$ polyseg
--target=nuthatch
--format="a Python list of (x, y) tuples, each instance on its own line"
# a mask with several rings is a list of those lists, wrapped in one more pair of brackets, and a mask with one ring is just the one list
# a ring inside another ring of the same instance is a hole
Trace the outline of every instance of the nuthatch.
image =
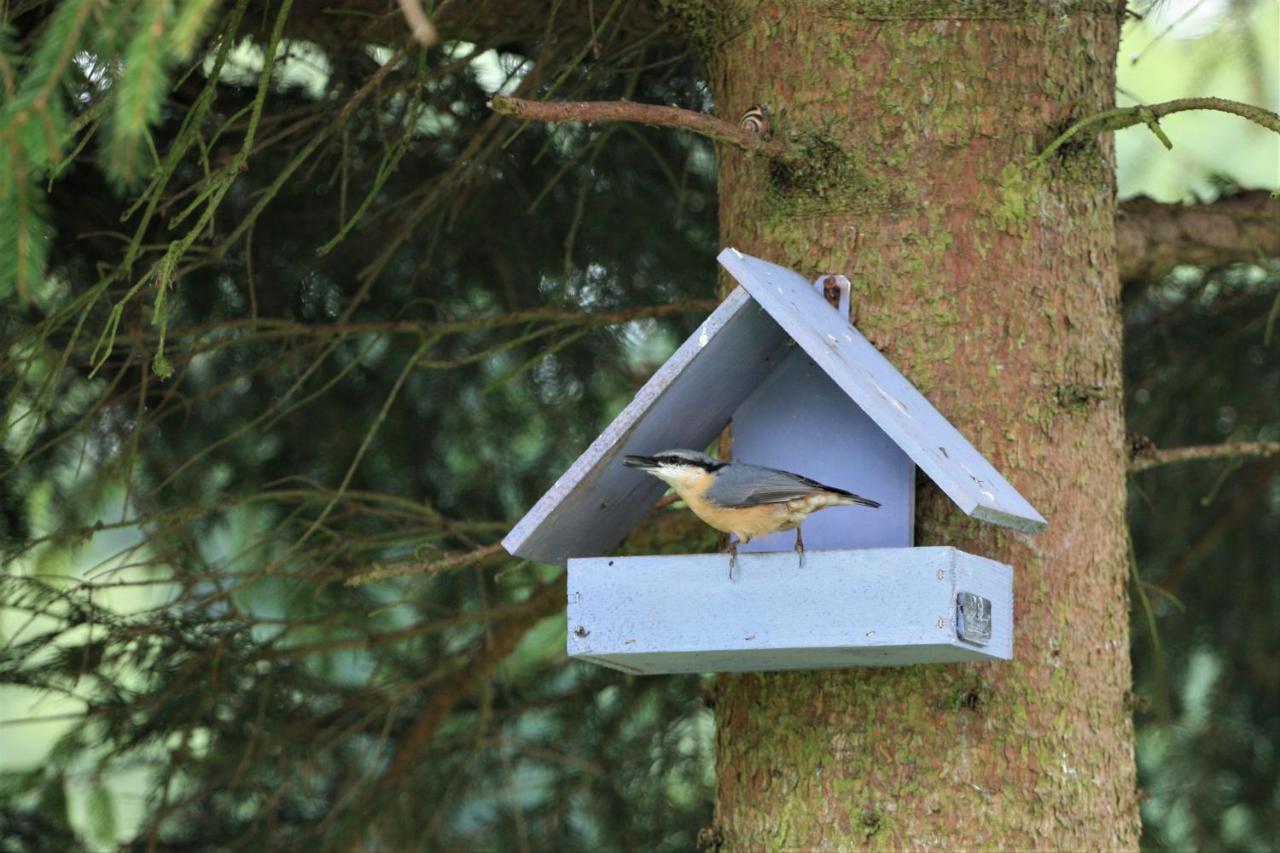
[(623, 460), (626, 466), (640, 469), (666, 482), (700, 519), (717, 530), (734, 535), (737, 541), (730, 545), (730, 576), (736, 561), (736, 546), (758, 537), (789, 529), (796, 529), (796, 549), (802, 564), (804, 550), (801, 527), (806, 518), (812, 513), (831, 506), (854, 505), (878, 508), (880, 503), (838, 488), (828, 486), (794, 473), (742, 463), (721, 461), (702, 453), (685, 449), (672, 449), (650, 456), (629, 455)]

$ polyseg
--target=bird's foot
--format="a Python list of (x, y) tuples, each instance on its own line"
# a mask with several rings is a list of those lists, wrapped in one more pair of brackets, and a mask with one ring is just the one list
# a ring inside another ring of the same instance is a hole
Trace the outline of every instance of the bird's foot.
[(736, 565), (737, 553), (737, 541), (730, 543), (727, 549), (730, 558), (729, 563), (729, 580), (732, 581), (734, 569)]
[(797, 533), (795, 549), (798, 555), (798, 564), (800, 568), (804, 568), (805, 555), (805, 551), (801, 532), (799, 527), (797, 527)]

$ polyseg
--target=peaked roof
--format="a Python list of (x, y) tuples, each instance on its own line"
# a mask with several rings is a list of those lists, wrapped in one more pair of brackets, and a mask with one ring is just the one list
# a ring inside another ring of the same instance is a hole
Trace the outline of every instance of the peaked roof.
[(671, 447), (703, 448), (721, 431), (737, 408), (779, 363), (791, 339), (966, 513), (978, 519), (1034, 534), (1046, 527), (1045, 520), (961, 434), (841, 315), (832, 309), (812, 285), (796, 272), (727, 248), (717, 259), (740, 284), (644, 385), (629, 404), (502, 540), (504, 548), (515, 555), (550, 563), (564, 563), (569, 557), (605, 555), (640, 521), (667, 487), (661, 481), (622, 467), (620, 458), (629, 452), (646, 454)]

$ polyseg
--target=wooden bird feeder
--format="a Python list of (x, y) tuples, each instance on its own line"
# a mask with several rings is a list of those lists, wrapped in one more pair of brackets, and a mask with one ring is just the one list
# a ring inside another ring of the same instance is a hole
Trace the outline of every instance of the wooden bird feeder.
[[(632, 673), (777, 670), (1008, 659), (1012, 657), (1012, 567), (949, 547), (914, 547), (915, 467), (922, 469), (967, 515), (1034, 535), (1047, 522), (961, 434), (849, 323), (847, 280), (836, 310), (822, 296), (828, 275), (812, 283), (790, 270), (727, 248), (718, 259), (740, 285), (650, 379), (627, 406), (502, 541), (512, 555), (568, 566), (568, 655)], [(735, 458), (798, 473), (879, 500), (880, 510), (842, 507), (820, 511), (804, 523), (806, 556), (802, 567), (793, 549), (794, 532), (777, 533), (742, 546), (730, 580), (727, 554), (618, 557), (608, 555), (667, 489), (658, 479), (622, 465), (623, 455), (707, 446), (732, 421)]]

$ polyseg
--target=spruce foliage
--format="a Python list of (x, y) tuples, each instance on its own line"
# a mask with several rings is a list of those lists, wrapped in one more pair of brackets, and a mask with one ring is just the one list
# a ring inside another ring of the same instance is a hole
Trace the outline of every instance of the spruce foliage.
[[(394, 4), (297, 5), (256, 0), (39, 0), (14, 6), (0, 34), (0, 712), (0, 759), (46, 731), (35, 716), (59, 727), (47, 755), (0, 770), (0, 850), (195, 847), (345, 849), (692, 849), (711, 822), (714, 683), (695, 677), (637, 679), (564, 661), (560, 570), (506, 558), (496, 542), (715, 302), (714, 149), (700, 138), (630, 126), (515, 126), (487, 110), (491, 94), (672, 103), (708, 111), (706, 73), (684, 40), (640, 1), (535, 8), (526, 20), (508, 4), (455, 4), (446, 43), (426, 50), (412, 42)], [(1206, 846), (1258, 846), (1280, 833), (1266, 807), (1277, 702), (1266, 703), (1274, 630), (1249, 603), (1277, 599), (1275, 516), (1205, 515), (1243, 495), (1274, 509), (1276, 481), (1249, 467), (1168, 472), (1157, 490), (1137, 481), (1132, 521), (1143, 591), (1179, 572), (1168, 594), (1149, 592), (1161, 652), (1135, 646), (1140, 755), (1150, 776), (1149, 843), (1177, 847), (1189, 819)], [(1163, 444), (1269, 435), (1279, 422), (1276, 361), (1254, 344), (1276, 295), (1273, 262), (1157, 282), (1128, 300), (1133, 426)], [(683, 512), (657, 511), (623, 547), (637, 553), (709, 551), (716, 540)], [(1194, 528), (1224, 544), (1193, 566), (1179, 569), (1175, 532)], [(1229, 665), (1206, 695), (1181, 692), (1206, 647)], [(1195, 353), (1196, 382), (1167, 360), (1171, 338)], [(1211, 705), (1225, 737), (1181, 725)], [(1244, 817), (1219, 818), (1227, 778)], [(1208, 510), (1165, 501), (1181, 493), (1212, 495)], [(1161, 785), (1160, 779), (1195, 779), (1196, 799)], [(1230, 573), (1249, 593), (1236, 596), (1215, 579)]]

